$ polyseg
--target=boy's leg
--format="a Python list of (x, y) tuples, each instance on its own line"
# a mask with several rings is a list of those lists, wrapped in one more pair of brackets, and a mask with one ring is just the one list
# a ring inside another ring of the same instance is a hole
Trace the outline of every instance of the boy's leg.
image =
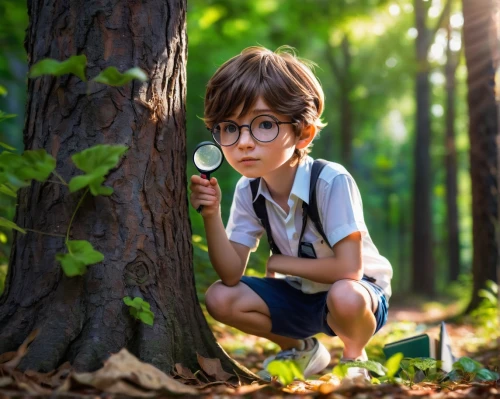
[(212, 317), (218, 321), (236, 328), (246, 333), (265, 338), (279, 345), (283, 350), (291, 348), (297, 347), (301, 344), (300, 340), (281, 336), (271, 333), (272, 326), (269, 309), (261, 297), (254, 292), (249, 286), (241, 282), (234, 286), (230, 287), (219, 281), (209, 287), (205, 295), (205, 299), (207, 310)]
[(344, 350), (343, 357), (353, 359), (360, 358), (363, 354), (364, 348), (370, 340), (376, 329), (376, 320), (374, 314), (377, 304), (366, 287), (357, 281), (353, 280), (339, 280), (333, 284), (328, 293), (327, 300), (327, 305), (329, 312), (327, 318), (328, 324), (337, 335), (344, 342)]

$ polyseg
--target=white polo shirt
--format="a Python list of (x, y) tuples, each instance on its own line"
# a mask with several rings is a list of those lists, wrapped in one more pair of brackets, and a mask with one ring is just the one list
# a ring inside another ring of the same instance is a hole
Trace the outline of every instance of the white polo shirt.
[[(376, 284), (382, 288), (387, 298), (391, 296), (390, 282), (392, 277), (392, 268), (388, 260), (380, 255), (371, 238), (364, 221), (362, 201), (358, 188), (354, 180), (344, 167), (331, 161), (321, 172), (316, 184), (317, 206), (324, 231), (332, 247), (340, 240), (357, 231), (362, 233), (362, 257), (364, 274), (376, 279)], [(302, 227), (302, 203), (309, 200), (309, 188), (313, 159), (308, 156), (299, 164), (288, 201), (290, 210), (288, 214), (273, 200), (263, 179), (261, 179), (258, 193), (264, 196), (273, 238), (283, 255), (294, 256), (298, 255), (299, 238)], [(258, 246), (260, 238), (265, 231), (253, 208), (250, 179), (243, 177), (237, 183), (226, 229), (229, 240), (247, 246), (254, 252)], [(332, 249), (316, 230), (313, 223), (309, 219), (304, 234), (303, 241), (312, 243), (318, 258), (332, 256)], [(286, 279), (290, 284), (306, 293), (314, 293), (328, 290), (332, 284), (323, 284), (295, 276), (286, 275)]]

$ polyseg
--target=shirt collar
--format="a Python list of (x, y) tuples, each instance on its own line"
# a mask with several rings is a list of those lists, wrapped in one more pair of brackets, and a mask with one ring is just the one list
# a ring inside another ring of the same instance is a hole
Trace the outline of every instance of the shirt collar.
[[(290, 197), (294, 196), (300, 199), (304, 202), (309, 203), (310, 182), (313, 160), (310, 156), (306, 156), (299, 164), (297, 170), (294, 180), (294, 182), (291, 190)], [(258, 190), (255, 199), (260, 195), (263, 195), (263, 197), (272, 202), (273, 202), (265, 181), (261, 178)]]

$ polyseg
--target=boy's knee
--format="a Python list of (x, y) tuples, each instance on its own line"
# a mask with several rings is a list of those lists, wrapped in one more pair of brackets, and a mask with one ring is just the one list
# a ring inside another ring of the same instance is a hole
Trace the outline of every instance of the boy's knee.
[(356, 281), (344, 279), (336, 281), (329, 290), (327, 300), (327, 304), (329, 311), (333, 315), (341, 317), (354, 317), (363, 313), (370, 308), (370, 296), (364, 287)]
[(231, 302), (229, 288), (221, 282), (218, 281), (209, 287), (205, 295), (205, 302), (208, 313), (215, 319), (219, 321), (225, 318), (230, 314), (231, 310), (230, 302)]

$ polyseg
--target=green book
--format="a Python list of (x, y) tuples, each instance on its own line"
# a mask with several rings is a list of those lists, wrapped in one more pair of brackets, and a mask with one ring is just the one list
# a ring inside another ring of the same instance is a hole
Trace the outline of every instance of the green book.
[(439, 340), (437, 340), (427, 334), (422, 334), (386, 344), (383, 349), (383, 351), (387, 359), (399, 352), (403, 353), (404, 357), (411, 358), (426, 357), (442, 361), (441, 369), (446, 372), (451, 371), (453, 363), (457, 360), (452, 353), (451, 340), (447, 333), (445, 323), (441, 321)]
[(393, 355), (400, 352), (403, 353), (404, 357), (412, 358), (421, 357), (425, 357), (436, 358), (436, 351), (435, 340), (427, 334), (421, 334), (416, 336), (411, 337), (385, 345), (383, 349), (386, 358), (390, 358)]

